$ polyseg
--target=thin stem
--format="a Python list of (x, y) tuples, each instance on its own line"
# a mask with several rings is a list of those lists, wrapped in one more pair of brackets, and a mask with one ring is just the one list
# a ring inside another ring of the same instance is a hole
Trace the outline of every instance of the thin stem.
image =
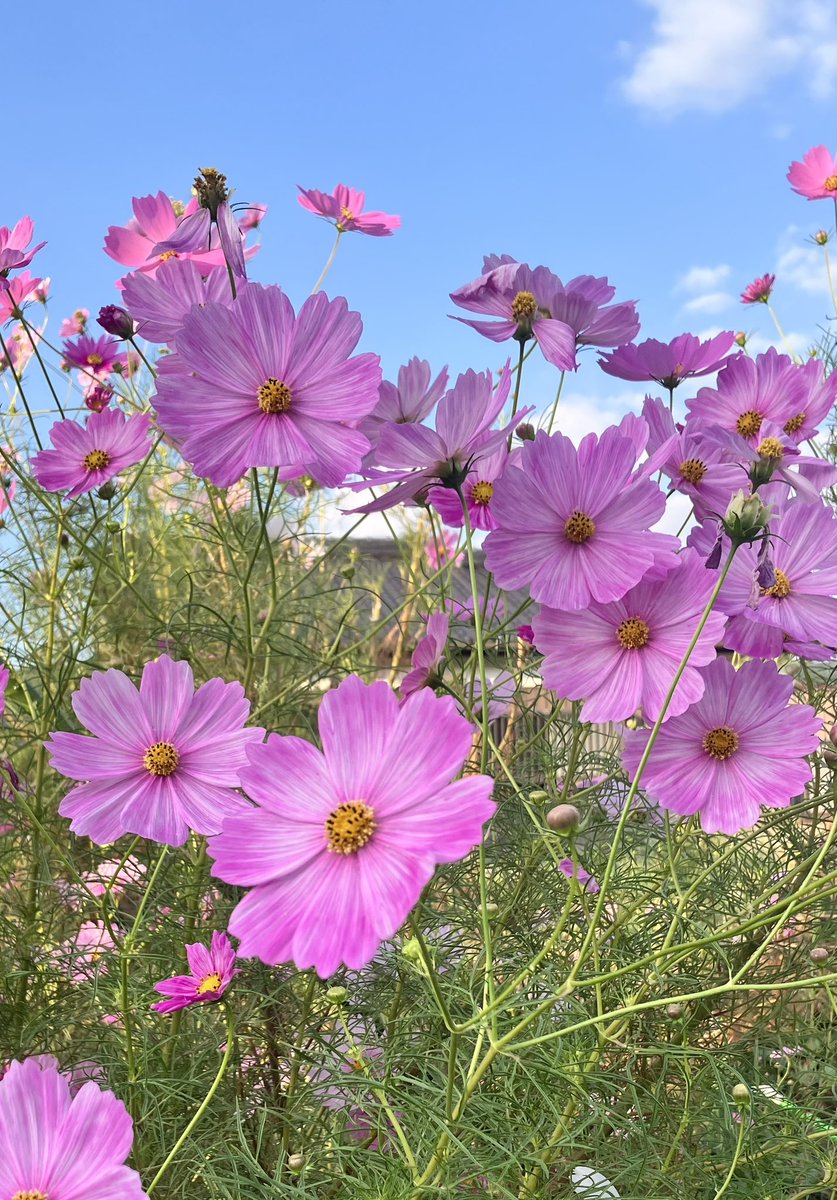
[(314, 285), (311, 294), (313, 295), (317, 293), (322, 285), (334, 261), (341, 238), (344, 231), (338, 227), (336, 237), (329, 257), (318, 279)]
[(793, 361), (797, 363), (801, 361), (799, 357), (795, 352), (779, 321), (776, 313), (769, 301), (765, 301), (767, 307), (773, 319), (777, 329)]
[(714, 1200), (719, 1200), (728, 1190), (738, 1165), (743, 1149), (744, 1140), (746, 1135), (747, 1124), (745, 1114), (742, 1113), (734, 1155), (727, 1174), (723, 1182), (716, 1192)]
[(554, 422), (557, 412), (566, 376), (566, 371), (562, 370), (555, 399), (551, 410), (549, 419), (546, 430), (547, 434), (551, 434)]
[(63, 420), (65, 414), (53, 384), (40, 353), (36, 339), (33, 337), (29, 323), (22, 319), (22, 313), (20, 313), (21, 320), (20, 322), (24, 329), (31, 346), (54, 400), (58, 412)]

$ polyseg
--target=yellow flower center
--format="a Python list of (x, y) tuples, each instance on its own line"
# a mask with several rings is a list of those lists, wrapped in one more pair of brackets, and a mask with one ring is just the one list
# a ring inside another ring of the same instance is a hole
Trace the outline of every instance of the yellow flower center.
[(740, 415), (736, 423), (737, 432), (744, 437), (754, 437), (759, 433), (763, 420), (763, 415), (752, 410), (749, 410)]
[(340, 211), (342, 220), (346, 221), (346, 222), (354, 220), (355, 214), (348, 208), (342, 205)]
[(538, 306), (535, 296), (530, 291), (520, 291), (516, 295), (513, 301), (511, 310), (513, 319), (518, 323), (530, 321), (538, 310)]
[(376, 828), (373, 809), (364, 802), (358, 801), (340, 803), (329, 816), (326, 822), (326, 837), (329, 851), (345, 855), (354, 853), (368, 843)]
[(643, 648), (650, 640), (650, 628), (644, 620), (638, 617), (631, 617), (622, 622), (617, 629), (617, 637), (622, 647), (627, 650), (633, 650)]
[(784, 448), (780, 440), (776, 437), (768, 436), (763, 439), (757, 448), (758, 454), (764, 458), (776, 460), (782, 458), (784, 452)]
[(197, 995), (203, 995), (211, 992), (215, 992), (219, 991), (222, 985), (221, 976), (217, 973), (212, 973), (202, 979), (198, 984), (196, 989)]
[(259, 387), (257, 395), (259, 408), (264, 414), (281, 414), (287, 412), (291, 406), (292, 396), (290, 388), (284, 383), (271, 376)]
[(828, 191), (833, 191), (837, 190), (837, 175), (829, 175), (824, 182), (824, 189)]
[(18, 1191), (11, 1197), (11, 1200), (48, 1200), (48, 1196), (43, 1192), (37, 1189), (30, 1189)]
[(680, 463), (679, 470), (682, 478), (688, 483), (694, 486), (700, 485), (707, 471), (707, 466), (702, 460), (695, 458), (691, 458)]
[(768, 588), (762, 589), (761, 594), (767, 596), (777, 599), (784, 599), (791, 593), (791, 585), (788, 577), (786, 573), (780, 569), (776, 568), (775, 571), (776, 580), (775, 584)]
[(736, 753), (739, 748), (739, 738), (736, 732), (729, 727), (723, 726), (708, 731), (703, 740), (703, 749), (712, 757), (720, 761), (724, 761)]
[(95, 352), (88, 355), (86, 361), (88, 365), (95, 366), (101, 365), (104, 361), (102, 356)]
[(792, 435), (801, 429), (805, 422), (806, 416), (806, 412), (801, 412), (788, 420), (783, 427), (785, 434)]
[(592, 518), (579, 510), (575, 510), (565, 523), (564, 530), (567, 539), (574, 544), (584, 544), (594, 535), (596, 527)]
[(494, 488), (493, 483), (486, 481), (479, 481), (473, 485), (471, 494), (473, 502), (478, 505), (486, 505), (492, 500)]
[(178, 768), (180, 761), (180, 756), (174, 745), (168, 742), (157, 742), (148, 748), (144, 754), (143, 763), (147, 771), (155, 777), (167, 777), (172, 775)]
[(110, 463), (110, 456), (106, 451), (99, 449), (94, 449), (87, 454), (83, 461), (84, 467), (89, 471), (98, 471), (106, 469)]
[(167, 261), (173, 258), (178, 258), (179, 256), (178, 252), (173, 250), (168, 250), (161, 253), (159, 257), (161, 262)]

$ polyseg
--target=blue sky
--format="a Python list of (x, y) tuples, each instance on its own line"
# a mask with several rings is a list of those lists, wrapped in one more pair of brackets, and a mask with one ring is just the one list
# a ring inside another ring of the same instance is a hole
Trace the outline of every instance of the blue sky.
[[(331, 247), (331, 229), (297, 205), (295, 183), (329, 190), (338, 180), (366, 190), (368, 206), (401, 214), (403, 226), (391, 240), (346, 236), (325, 290), (346, 295), (365, 320), (364, 348), (380, 352), (388, 375), (414, 353), (457, 370), (498, 365), (497, 348), (449, 318), (448, 292), (477, 275), (484, 252), (507, 252), (562, 275), (606, 274), (622, 299), (639, 300), (643, 337), (741, 327), (774, 338), (768, 313), (738, 304), (739, 289), (766, 269), (779, 273), (775, 302), (786, 327), (803, 343), (830, 310), (817, 250), (804, 237), (834, 220), (831, 207), (794, 196), (784, 179), (789, 162), (820, 141), (837, 147), (833, 118), (837, 65), (837, 0), (592, 0), (521, 8), (492, 0), (428, 0), (417, 6), (370, 0), (355, 6), (323, 0), (241, 6), (211, 1), (186, 8), (151, 0), (123, 17), (95, 2), (73, 10), (48, 0), (55, 19), (38, 31), (37, 62), (26, 67), (26, 105), (13, 121), (13, 151), (5, 164), (3, 223), (29, 211), (48, 245), (35, 264), (52, 277), (51, 332), (72, 308), (112, 302), (119, 268), (100, 251), (106, 227), (128, 219), (131, 196), (159, 190), (186, 198), (197, 165), (214, 165), (225, 171), (239, 199), (270, 205), (252, 277), (281, 284), (298, 304), (314, 282)], [(637, 393), (600, 373), (590, 355), (566, 393), (567, 433), (604, 423)], [(546, 404), (554, 388), (552, 373), (543, 365), (524, 377), (524, 401)]]

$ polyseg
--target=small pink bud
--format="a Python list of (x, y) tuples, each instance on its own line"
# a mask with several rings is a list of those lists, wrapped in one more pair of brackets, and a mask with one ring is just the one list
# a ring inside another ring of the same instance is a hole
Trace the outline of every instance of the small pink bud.
[(814, 241), (819, 245), (826, 245), (829, 240), (829, 235), (827, 231), (823, 229), (821, 229), (814, 234)]
[(522, 441), (535, 441), (536, 433), (534, 426), (528, 422), (522, 422), (517, 427), (515, 431), (516, 437)]
[(747, 342), (748, 338), (747, 333), (740, 331), (735, 334), (734, 341), (739, 347), (744, 348)]
[(827, 961), (830, 956), (827, 948), (822, 946), (815, 946), (809, 951), (809, 956), (812, 961), (816, 963), (821, 963)]

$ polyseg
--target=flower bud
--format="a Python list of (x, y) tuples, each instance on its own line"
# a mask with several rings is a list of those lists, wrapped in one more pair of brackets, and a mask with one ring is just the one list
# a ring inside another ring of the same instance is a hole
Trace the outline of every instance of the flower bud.
[(490, 920), (491, 919), (497, 916), (499, 912), (499, 905), (495, 902), (490, 901), (486, 903), (486, 913)]
[(831, 767), (837, 766), (837, 751), (827, 748), (822, 751), (822, 757), (824, 762)]
[(747, 1085), (743, 1083), (739, 1083), (734, 1086), (732, 1090), (732, 1099), (740, 1106), (747, 1106), (750, 1102), (750, 1090)]
[(837, 747), (837, 724), (833, 724), (829, 732), (829, 737), (832, 743)]
[(770, 511), (756, 494), (748, 494), (743, 490), (739, 490), (732, 498), (722, 522), (725, 531), (735, 546), (753, 542), (762, 537), (770, 519)]
[(530, 645), (534, 645), (535, 639), (534, 631), (531, 625), (522, 625), (517, 628), (517, 635), (520, 640)]
[(334, 986), (327, 989), (326, 994), (326, 998), (331, 1002), (335, 1004), (341, 1004), (347, 999), (348, 993), (346, 988), (341, 986)]
[[(118, 521), (110, 521), (106, 523), (106, 530), (112, 534), (117, 534), (121, 532), (121, 527)], [(99, 494), (101, 494), (102, 489), (100, 489)]]
[(101, 308), (97, 319), (98, 323), (107, 333), (124, 340), (132, 338), (134, 334), (134, 321), (126, 309), (116, 305), (106, 305)]
[(528, 422), (522, 422), (516, 427), (515, 436), (522, 441), (535, 441), (536, 433), (534, 426)]
[(827, 961), (830, 956), (827, 948), (823, 946), (815, 946), (809, 951), (809, 956), (812, 961), (816, 963), (821, 963)]
[(672, 1003), (667, 1005), (665, 1010), (666, 1014), (670, 1019), (675, 1020), (682, 1018), (685, 1010), (682, 1004), (676, 1003)]
[(581, 815), (577, 807), (571, 804), (559, 804), (551, 809), (547, 815), (546, 822), (551, 830), (561, 833), (570, 833), (576, 829), (580, 821)]
[(549, 799), (548, 793), (542, 790), (536, 790), (529, 793), (529, 799), (532, 804), (538, 806), (542, 806), (546, 804)]
[(296, 1173), (302, 1170), (305, 1162), (305, 1156), (301, 1153), (290, 1154), (288, 1158), (288, 1166), (291, 1171)]
[(746, 345), (748, 339), (748, 335), (743, 331), (738, 331), (734, 337), (734, 341), (739, 347), (744, 348)]
[(819, 245), (825, 246), (829, 240), (829, 235), (827, 231), (823, 229), (819, 229), (814, 236), (814, 241)]
[[(111, 481), (106, 481), (97, 491), (98, 498), (107, 501), (111, 499), (115, 496), (117, 489), (115, 484)], [(120, 528), (117, 524), (117, 530)]]
[(88, 409), (94, 412), (101, 412), (108, 406), (114, 394), (114, 389), (106, 384), (97, 384), (89, 390), (85, 396), (85, 404)]

